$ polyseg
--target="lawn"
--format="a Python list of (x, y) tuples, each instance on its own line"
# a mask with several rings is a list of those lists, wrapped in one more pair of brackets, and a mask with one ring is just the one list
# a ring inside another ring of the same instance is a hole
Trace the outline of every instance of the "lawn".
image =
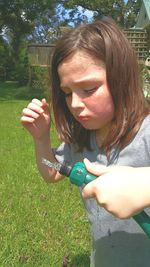
[[(20, 88), (14, 83), (0, 83), (0, 176), (1, 180), (0, 187), (0, 267), (20, 267), (24, 266), (33, 267), (89, 267), (90, 242), (89, 227), (83, 206), (79, 195), (78, 188), (70, 184), (68, 178), (57, 184), (49, 184), (45, 183), (38, 173), (35, 162), (33, 141), (25, 129), (20, 125), (20, 117), (22, 109), (26, 106), (32, 96), (27, 88)], [(58, 145), (58, 142), (55, 130), (53, 125), (52, 132), (52, 141), (54, 146)], [(36, 98), (36, 91), (34, 95)]]

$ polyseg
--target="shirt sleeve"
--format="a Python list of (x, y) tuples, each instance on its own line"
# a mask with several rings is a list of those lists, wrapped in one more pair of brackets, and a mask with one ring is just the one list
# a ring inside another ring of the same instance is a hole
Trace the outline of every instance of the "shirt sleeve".
[(53, 151), (54, 154), (56, 159), (57, 159), (57, 161), (63, 164), (67, 164), (68, 163), (70, 165), (72, 165), (72, 156), (71, 149), (70, 145), (63, 142), (63, 144), (62, 142), (58, 148), (54, 148)]

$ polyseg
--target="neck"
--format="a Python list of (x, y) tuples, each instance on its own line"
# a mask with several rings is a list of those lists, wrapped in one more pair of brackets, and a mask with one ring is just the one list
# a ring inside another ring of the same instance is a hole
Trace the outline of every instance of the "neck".
[(110, 126), (111, 125), (107, 125), (101, 129), (96, 130), (96, 140), (98, 147), (100, 147), (104, 144), (109, 132)]

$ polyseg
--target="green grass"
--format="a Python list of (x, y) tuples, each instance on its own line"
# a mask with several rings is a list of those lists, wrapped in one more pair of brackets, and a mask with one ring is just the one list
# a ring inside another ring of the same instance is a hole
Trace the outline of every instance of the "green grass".
[[(65, 266), (70, 267), (89, 267), (90, 242), (89, 227), (77, 187), (70, 184), (67, 178), (56, 184), (49, 184), (45, 183), (38, 173), (35, 162), (34, 150), (32, 138), (20, 124), (20, 117), (22, 109), (26, 106), (29, 101), (23, 99), (29, 98), (28, 92), (28, 88), (16, 88), (14, 84), (9, 83), (5, 84), (0, 83), (0, 88), (0, 267), (20, 267), (24, 266), (33, 267), (61, 267)], [(58, 141), (53, 127), (53, 146), (58, 145)], [(66, 258), (66, 265), (62, 262)]]

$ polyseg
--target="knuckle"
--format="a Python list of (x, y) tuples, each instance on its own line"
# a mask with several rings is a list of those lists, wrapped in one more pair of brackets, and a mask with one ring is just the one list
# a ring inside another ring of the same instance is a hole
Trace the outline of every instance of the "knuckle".
[(130, 218), (129, 217), (129, 215), (128, 215), (123, 212), (118, 212), (116, 215), (118, 218), (122, 220)]
[(124, 219), (128, 219), (129, 217), (130, 216), (126, 216), (128, 215), (124, 212), (120, 210), (116, 210), (112, 207), (111, 206), (110, 204), (108, 207), (107, 205), (107, 211), (109, 212), (119, 219), (124, 220)]

